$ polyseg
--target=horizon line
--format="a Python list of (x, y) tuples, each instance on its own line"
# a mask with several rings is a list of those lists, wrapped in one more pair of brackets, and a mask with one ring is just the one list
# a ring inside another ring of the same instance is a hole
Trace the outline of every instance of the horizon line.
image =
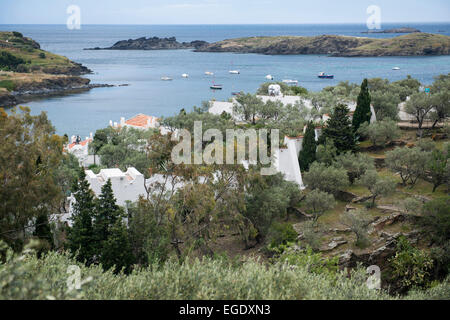
[[(206, 25), (345, 25), (352, 24), (365, 25), (365, 22), (317, 22), (315, 23), (311, 22), (306, 23), (172, 23), (174, 24), (168, 23), (142, 24), (112, 23), (83, 23), (80, 25), (91, 26), (107, 25), (116, 26), (162, 26), (160, 25), (168, 26), (199, 25), (197, 26)], [(384, 24), (450, 24), (450, 21), (405, 21), (401, 22), (388, 21), (381, 23)], [(2, 25), (49, 25), (60, 26), (67, 25), (64, 23), (0, 23), (0, 27)]]

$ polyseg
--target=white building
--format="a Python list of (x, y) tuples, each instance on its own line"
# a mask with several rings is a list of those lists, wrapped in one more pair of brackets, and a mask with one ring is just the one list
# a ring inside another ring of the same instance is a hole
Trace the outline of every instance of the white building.
[(86, 178), (90, 185), (91, 190), (92, 190), (98, 198), (101, 193), (102, 186), (109, 180), (111, 180), (112, 188), (118, 205), (125, 206), (127, 201), (136, 202), (140, 196), (146, 196), (145, 181), (144, 175), (142, 174), (134, 168), (130, 168), (125, 172), (123, 172), (117, 168), (111, 169), (102, 169), (99, 174), (95, 174), (92, 170), (86, 170)]
[[(298, 159), (299, 154), (302, 148), (303, 136), (295, 137), (286, 137), (284, 139), (284, 146), (279, 149), (275, 156), (275, 166), (277, 171), (283, 173), (287, 181), (297, 182), (301, 189), (305, 188), (303, 183), (301, 170), (300, 169)], [(276, 88), (272, 88), (272, 94), (267, 96), (257, 95), (265, 104), (267, 101), (280, 102), (284, 105), (302, 105), (309, 109), (313, 108), (312, 101), (300, 96), (285, 96), (276, 92)], [(243, 121), (234, 114), (233, 109), (234, 104), (238, 102), (233, 98), (232, 102), (215, 101), (211, 101), (209, 112), (216, 115), (220, 115), (224, 112), (229, 113), (237, 121)], [(352, 117), (357, 105), (356, 102), (346, 104), (350, 111), (349, 117)], [(321, 133), (321, 127), (315, 127), (315, 139), (317, 141)], [(376, 122), (376, 115), (373, 106), (371, 106), (371, 114), (372, 112), (371, 122)], [(330, 117), (326, 113), (323, 118), (324, 122)], [(304, 132), (306, 129), (305, 125)]]
[[(300, 96), (282, 96), (284, 95), (266, 96), (258, 95), (257, 97), (261, 99), (265, 103), (269, 101), (280, 102), (284, 105), (302, 105), (311, 110), (313, 107), (311, 100), (305, 98)], [(217, 101), (210, 101), (210, 107), (209, 112), (216, 115), (220, 115), (225, 112), (231, 115), (237, 121), (243, 121), (234, 114), (233, 107), (237, 102), (234, 97), (231, 102)], [(352, 102), (346, 104), (350, 111), (350, 118), (352, 118), (353, 114), (356, 109), (356, 102)], [(371, 104), (371, 122), (376, 122), (376, 114), (374, 109)], [(328, 120), (329, 116), (328, 114), (325, 114), (323, 118), (324, 121)]]
[(305, 188), (303, 183), (302, 176), (299, 164), (298, 157), (302, 147), (303, 136), (295, 137), (287, 137), (287, 135), (284, 139), (284, 143), (285, 147), (280, 147), (277, 151), (275, 158), (275, 167), (277, 171), (283, 173), (287, 181), (291, 181), (297, 183), (301, 189)]
[(123, 117), (120, 118), (120, 123), (115, 122), (113, 123), (111, 119), (110, 122), (110, 126), (114, 127), (115, 128), (119, 128), (128, 127), (136, 129), (145, 130), (153, 128), (158, 128), (159, 126), (158, 118), (151, 116), (143, 114), (138, 114), (132, 118), (127, 120)]
[(89, 145), (93, 140), (92, 132), (85, 140), (81, 140), (79, 137), (71, 136), (71, 142), (65, 148), (66, 151), (76, 156), (79, 161), (80, 166), (85, 167), (85, 168), (93, 164), (99, 164), (100, 160), (99, 156), (89, 155)]

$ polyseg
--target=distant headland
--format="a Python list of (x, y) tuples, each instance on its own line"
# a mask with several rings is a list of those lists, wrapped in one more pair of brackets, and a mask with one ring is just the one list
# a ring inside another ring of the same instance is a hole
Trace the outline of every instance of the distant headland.
[(175, 37), (167, 38), (158, 38), (158, 37), (131, 39), (116, 42), (113, 46), (105, 48), (89, 48), (84, 50), (163, 50), (192, 49), (196, 52), (221, 52), (244, 53), (253, 53), (269, 55), (295, 55), (324, 54), (339, 57), (368, 57), (391, 56), (425, 56), (450, 55), (450, 37), (445, 35), (422, 33), (415, 29), (402, 28), (380, 31), (376, 32), (389, 33), (401, 31), (405, 33), (409, 30), (409, 34), (390, 38), (374, 38), (331, 35), (311, 36), (278, 36), (268, 37), (264, 36), (229, 39), (212, 43), (199, 40), (188, 42), (178, 42)]
[(105, 48), (96, 47), (94, 48), (87, 48), (84, 50), (165, 50), (188, 49), (198, 49), (208, 44), (208, 42), (198, 40), (190, 42), (178, 42), (175, 37), (166, 38), (152, 37), (151, 38), (141, 37), (142, 38), (134, 39), (124, 40), (116, 42), (113, 46)]
[(387, 33), (385, 34), (392, 33), (419, 33), (421, 32), (419, 29), (407, 27), (403, 27), (401, 28), (397, 28), (382, 30), (375, 29), (362, 32), (363, 33)]
[(209, 44), (196, 49), (197, 52), (224, 52), (247, 53), (254, 53), (270, 55), (295, 55), (318, 54), (325, 54), (338, 57), (369, 57), (392, 56), (425, 56), (450, 55), (450, 37), (445, 35), (432, 34), (426, 33), (410, 33), (410, 34), (399, 36), (392, 38), (376, 38), (327, 35), (307, 37), (301, 36), (252, 37), (225, 40)]

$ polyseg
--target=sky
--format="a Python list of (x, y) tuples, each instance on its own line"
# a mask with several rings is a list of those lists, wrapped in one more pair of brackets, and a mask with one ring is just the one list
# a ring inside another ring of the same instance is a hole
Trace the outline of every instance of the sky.
[(66, 9), (71, 5), (78, 5), (81, 11), (81, 24), (282, 24), (333, 23), (366, 23), (368, 17), (367, 8), (371, 5), (377, 5), (381, 10), (381, 23), (398, 22), (450, 22), (450, 0), (444, 0), (268, 0), (0, 0), (0, 24), (65, 24), (69, 16)]

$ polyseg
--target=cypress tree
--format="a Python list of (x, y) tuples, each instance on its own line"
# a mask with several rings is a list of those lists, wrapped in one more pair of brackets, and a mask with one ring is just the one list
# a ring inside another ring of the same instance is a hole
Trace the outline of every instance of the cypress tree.
[(343, 152), (355, 150), (355, 137), (348, 114), (349, 114), (349, 110), (346, 105), (341, 104), (336, 106), (327, 122), (320, 140), (324, 142), (327, 138), (332, 139), (337, 150), (338, 155)]
[(366, 122), (370, 123), (371, 115), (371, 111), (370, 107), (371, 103), (371, 97), (369, 91), (368, 84), (368, 80), (364, 79), (361, 85), (361, 89), (357, 99), (357, 105), (353, 117), (352, 123), (354, 132), (355, 132), (359, 129), (360, 125)]
[(312, 121), (310, 121), (307, 126), (304, 138), (302, 142), (302, 150), (300, 151), (299, 158), (300, 169), (303, 171), (307, 171), (311, 163), (313, 163), (316, 159), (316, 148), (317, 146), (315, 138), (315, 128)]
[(72, 188), (74, 194), (75, 200), (73, 207), (73, 213), (71, 219), (73, 223), (72, 227), (68, 231), (68, 247), (73, 254), (77, 253), (77, 261), (84, 262), (89, 265), (94, 262), (95, 248), (95, 240), (93, 226), (93, 218), (95, 209), (94, 200), (94, 196), (91, 190), (90, 190), (88, 181), (86, 181), (86, 175), (82, 167), (80, 170), (78, 179), (74, 184)]
[(103, 241), (107, 240), (109, 233), (109, 229), (114, 225), (117, 220), (121, 215), (121, 208), (117, 205), (112, 188), (111, 180), (109, 178), (108, 181), (103, 185), (101, 190), (102, 192), (99, 198), (96, 202), (95, 218), (94, 225), (94, 229), (96, 237), (97, 242), (99, 245)]
[(107, 240), (103, 242), (102, 251), (100, 261), (105, 271), (115, 266), (114, 271), (116, 273), (120, 272), (123, 268), (125, 273), (129, 273), (134, 262), (134, 258), (127, 229), (121, 219), (117, 219), (113, 226), (109, 230), (109, 234)]

